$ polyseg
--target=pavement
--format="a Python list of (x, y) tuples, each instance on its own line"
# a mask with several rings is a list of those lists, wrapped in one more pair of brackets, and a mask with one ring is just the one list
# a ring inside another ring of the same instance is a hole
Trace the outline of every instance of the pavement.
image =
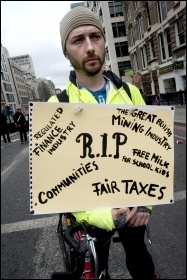
[(177, 123), (181, 123), (186, 124), (186, 105), (176, 105), (175, 107), (174, 122)]
[[(175, 123), (179, 123), (186, 124), (186, 105), (177, 105), (175, 106), (174, 121)], [(19, 134), (19, 132), (14, 132), (16, 133), (11, 133), (10, 136), (11, 137), (15, 135)], [(1, 143), (3, 140), (2, 135), (1, 137)]]

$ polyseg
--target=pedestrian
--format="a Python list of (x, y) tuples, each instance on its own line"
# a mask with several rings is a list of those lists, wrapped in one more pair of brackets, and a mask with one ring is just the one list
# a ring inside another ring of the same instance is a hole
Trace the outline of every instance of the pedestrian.
[(11, 119), (12, 111), (10, 107), (10, 105), (9, 107), (6, 103), (3, 107), (2, 113), (6, 116), (6, 121), (8, 125), (11, 123)]
[(14, 119), (15, 125), (19, 131), (20, 133), (20, 140), (22, 145), (23, 143), (23, 137), (24, 139), (26, 144), (27, 140), (26, 125), (26, 121), (24, 116), (22, 112), (21, 113), (21, 108), (19, 107), (17, 107), (16, 112), (13, 118)]
[(29, 130), (29, 115), (28, 111), (24, 111), (23, 113), (26, 121), (26, 132), (30, 131)]
[(8, 126), (7, 119), (5, 115), (4, 116), (3, 112), (1, 112), (1, 134), (3, 137), (4, 143), (6, 144), (11, 143), (9, 131)]
[[(103, 66), (105, 62), (105, 37), (102, 25), (98, 18), (91, 11), (85, 7), (76, 7), (67, 13), (60, 22), (60, 32), (62, 48), (64, 55), (70, 62), (74, 70), (70, 72), (70, 76), (66, 86), (66, 96), (70, 103), (98, 103), (115, 104), (129, 104), (146, 105), (137, 87), (129, 83), (127, 83), (131, 93), (132, 101), (123, 87), (122, 80), (111, 71), (105, 71)], [(126, 253), (126, 265), (133, 279), (157, 279), (155, 273), (154, 264), (151, 256), (144, 241), (144, 237), (147, 225), (149, 221), (152, 209), (152, 206), (145, 206), (129, 208), (124, 206), (118, 209), (113, 209), (109, 208), (89, 211), (76, 212), (72, 213), (78, 222), (84, 221), (87, 225), (87, 230), (90, 235), (95, 236), (97, 240), (96, 245), (100, 265), (99, 270), (105, 269), (108, 270), (108, 259), (110, 243), (108, 240), (115, 231), (117, 231), (121, 239), (122, 244)], [(53, 96), (47, 101), (52, 102), (59, 102), (58, 96)], [(106, 279), (110, 279), (108, 272)], [(103, 246), (107, 241), (107, 245)]]

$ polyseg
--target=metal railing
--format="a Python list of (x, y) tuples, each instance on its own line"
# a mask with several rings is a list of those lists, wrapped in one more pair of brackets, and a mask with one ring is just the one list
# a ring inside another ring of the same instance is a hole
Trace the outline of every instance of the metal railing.
[(186, 91), (179, 90), (181, 91), (171, 92), (164, 93), (160, 93), (157, 95), (152, 95), (146, 96), (146, 104), (149, 105), (182, 105), (186, 105)]

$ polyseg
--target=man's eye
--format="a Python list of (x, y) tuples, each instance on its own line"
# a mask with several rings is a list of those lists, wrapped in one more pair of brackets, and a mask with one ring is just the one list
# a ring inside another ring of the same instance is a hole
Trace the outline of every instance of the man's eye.
[(91, 38), (96, 39), (100, 39), (102, 37), (98, 35), (93, 35), (93, 37)]
[(81, 38), (79, 38), (75, 40), (74, 43), (78, 43), (83, 41), (83, 39)]

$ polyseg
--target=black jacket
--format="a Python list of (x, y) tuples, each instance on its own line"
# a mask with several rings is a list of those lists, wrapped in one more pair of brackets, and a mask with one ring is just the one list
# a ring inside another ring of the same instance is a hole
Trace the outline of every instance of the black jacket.
[(26, 121), (24, 116), (23, 113), (19, 112), (16, 112), (13, 118), (15, 123), (18, 125), (22, 126), (26, 124)]
[(7, 131), (8, 127), (7, 120), (6, 122), (6, 117), (1, 111), (1, 119), (0, 124), (1, 130), (1, 134)]

